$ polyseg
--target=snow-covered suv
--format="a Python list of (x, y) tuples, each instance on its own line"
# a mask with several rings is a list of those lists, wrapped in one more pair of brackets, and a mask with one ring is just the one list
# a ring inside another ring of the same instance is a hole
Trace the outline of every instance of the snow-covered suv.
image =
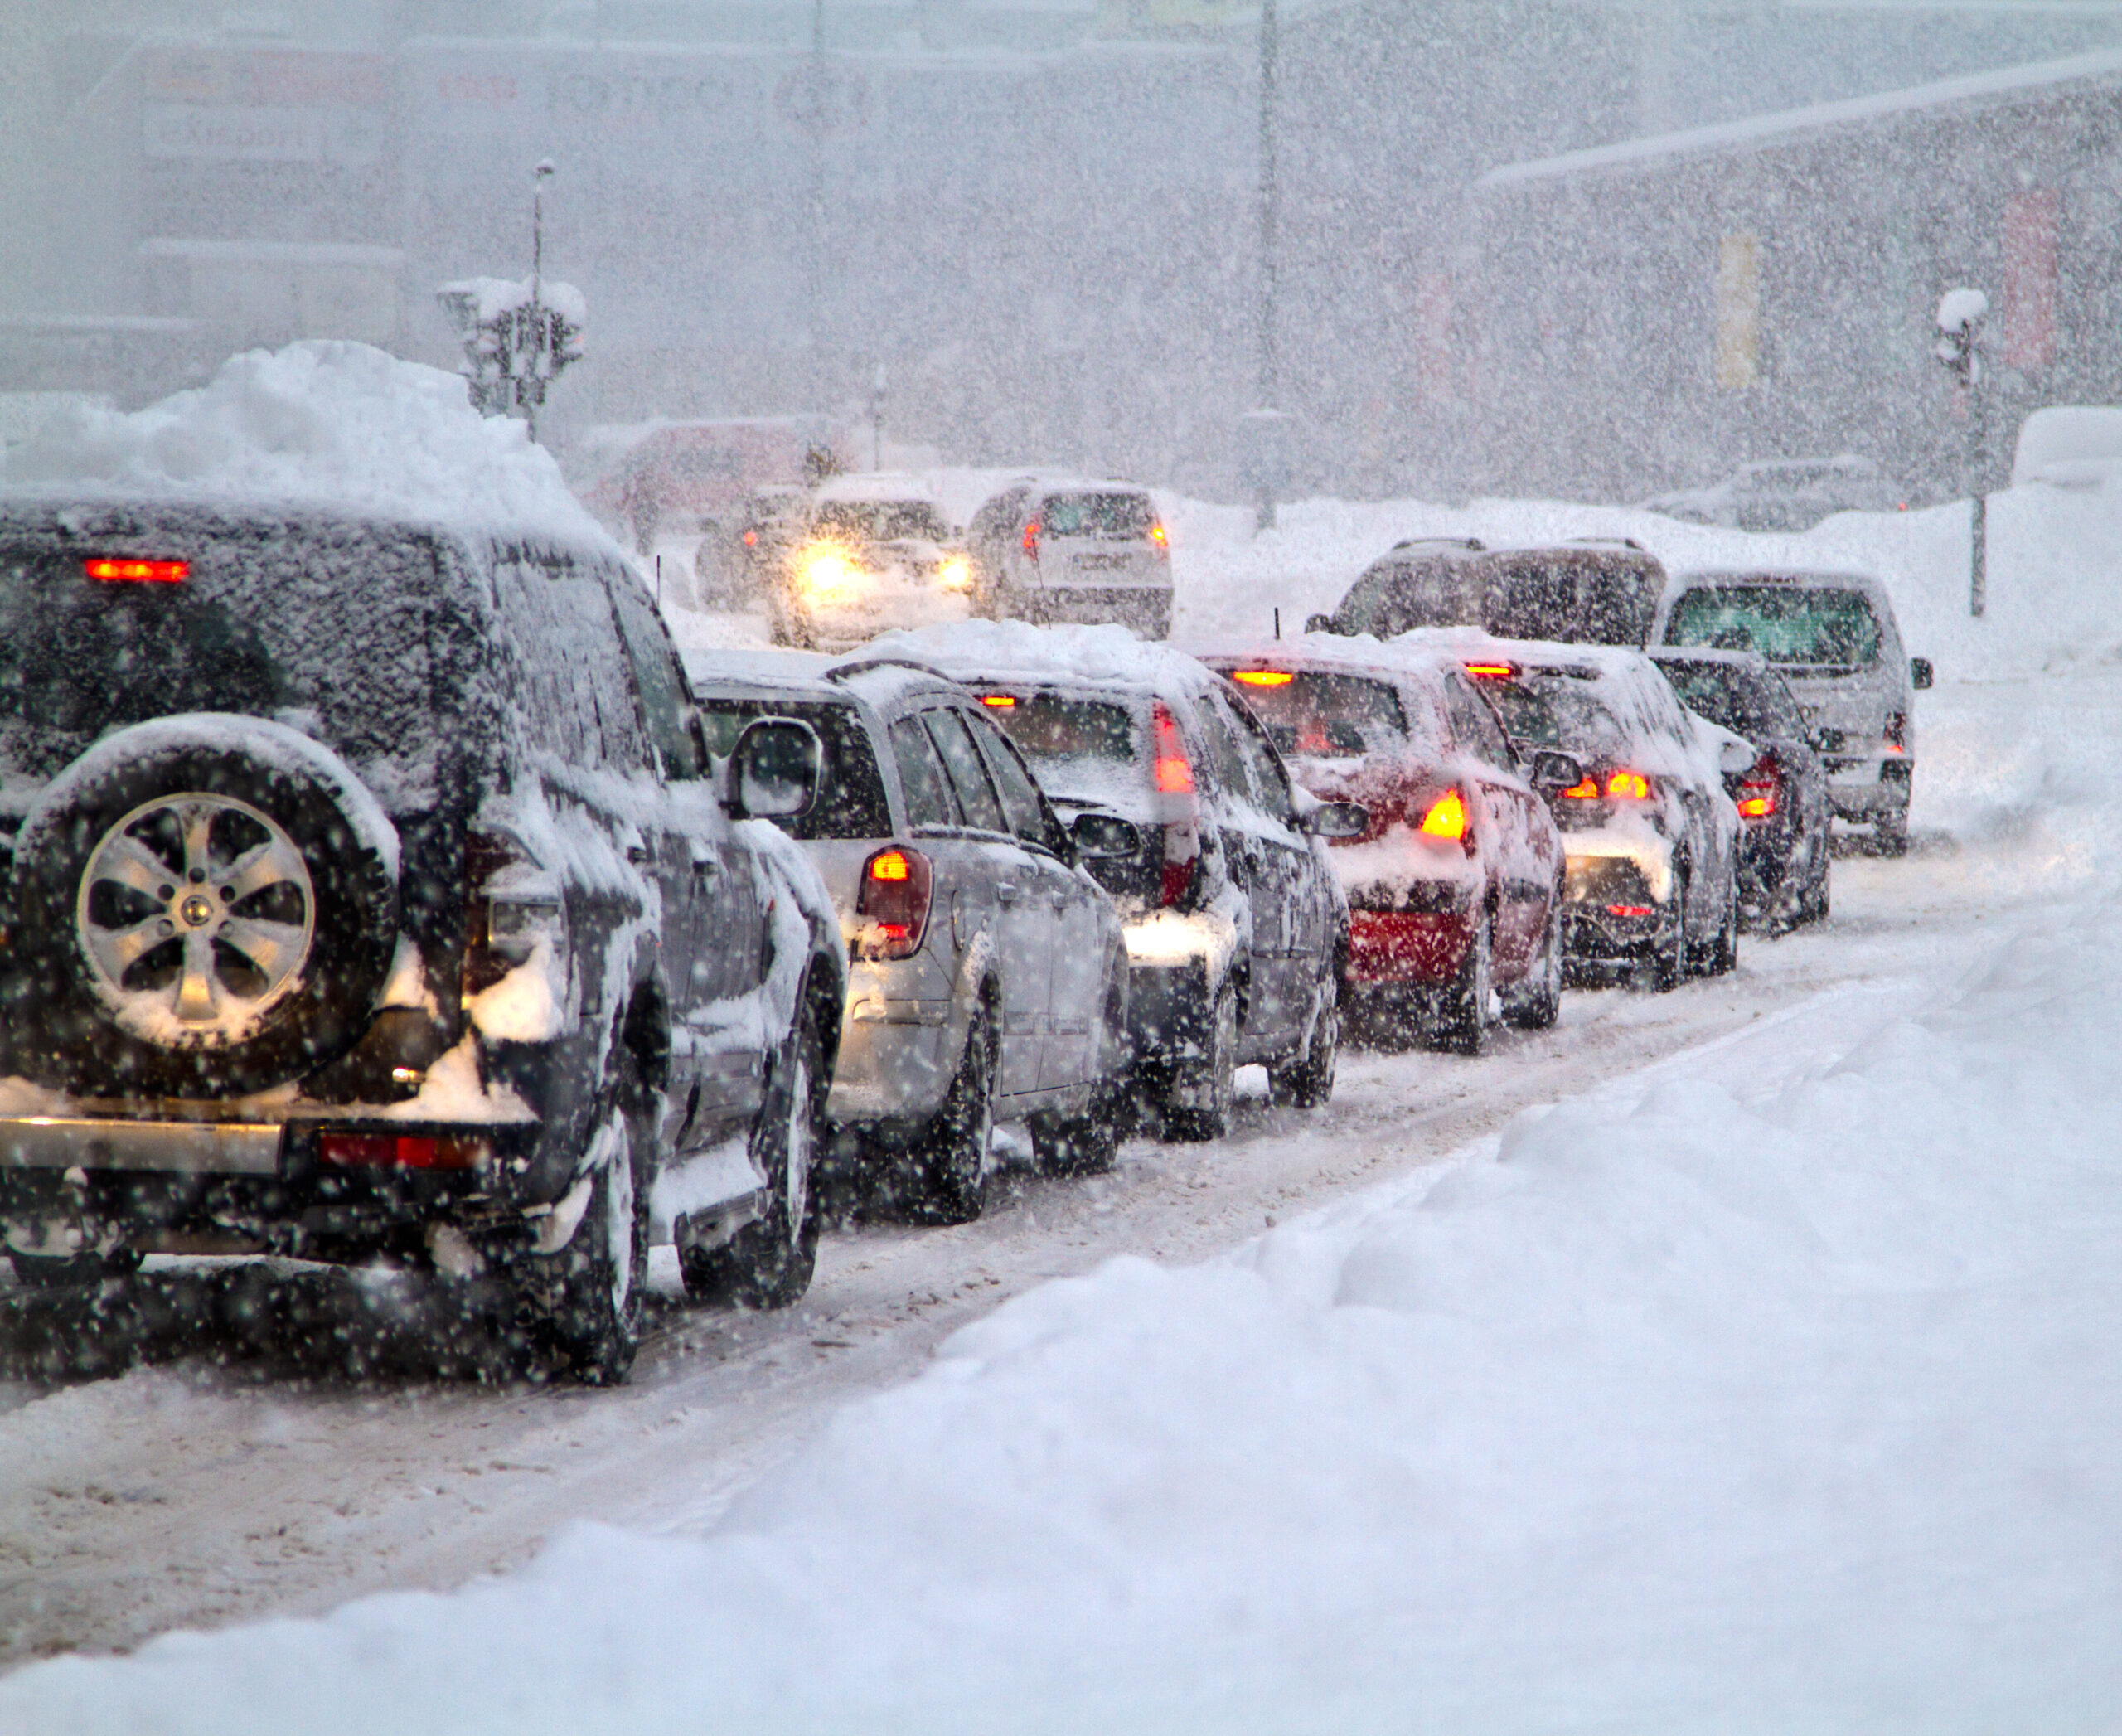
[(721, 763), (710, 759), (665, 630), (640, 582), (610, 548), (322, 510), (24, 495), (0, 507), (0, 1232), (23, 1282), (85, 1282), (125, 1272), (146, 1252), (264, 1252), (342, 1262), (391, 1257), (503, 1281), (559, 1361), (593, 1382), (623, 1379), (637, 1339), (652, 1220), (678, 1242), (688, 1290), (786, 1303), (807, 1285), (817, 1232), (807, 1165), (838, 1038), (845, 969), (836, 923), (814, 872), (774, 826), (743, 817), (800, 811), (816, 787), (817, 741), (800, 723), (760, 724)]

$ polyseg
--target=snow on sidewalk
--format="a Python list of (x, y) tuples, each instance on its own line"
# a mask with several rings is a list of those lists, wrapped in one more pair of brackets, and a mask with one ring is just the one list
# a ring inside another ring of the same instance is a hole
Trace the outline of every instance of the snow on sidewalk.
[(725, 1730), (2081, 1728), (2102, 1722), (2122, 1687), (2122, 1159), (2112, 1127), (2122, 994), (2122, 911), (2105, 904), (2056, 914), (2003, 945), (1962, 996), (1922, 1020), (1896, 1021), (1836, 1064), (1763, 1092), (1666, 1075), (1630, 1106), (1609, 1093), (1530, 1115), (1434, 1185), (1400, 1182), (1204, 1267), (1172, 1270), (1132, 1259), (1029, 1293), (957, 1336), (921, 1380), (848, 1409), (704, 1542), (577, 1527), (523, 1574), (454, 1593), (373, 1597), (327, 1618), (157, 1640), (130, 1661), (59, 1660), (0, 1682), (0, 1729), (60, 1732)]

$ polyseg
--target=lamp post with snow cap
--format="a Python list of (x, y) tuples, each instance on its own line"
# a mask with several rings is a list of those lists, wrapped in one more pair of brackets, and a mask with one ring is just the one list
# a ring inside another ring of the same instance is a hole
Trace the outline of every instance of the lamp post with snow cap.
[(458, 280), (439, 286), (436, 297), (459, 335), (465, 357), (463, 371), (473, 405), (487, 416), (522, 412), (532, 441), (536, 439), (536, 416), (550, 381), (583, 353), (582, 335), (586, 322), (586, 302), (579, 290), (566, 283), (545, 281), (542, 269), (542, 190), (555, 168), (549, 158), (534, 169), (533, 268), (530, 279), (521, 282), (483, 277)]
[(1970, 501), (1970, 615), (1982, 618), (1986, 609), (1986, 498), (1983, 475), (1984, 405), (1979, 347), (1982, 327), (1989, 312), (1988, 297), (1979, 289), (1964, 287), (1950, 289), (1940, 298), (1935, 319), (1938, 337), (1933, 351), (1965, 395), (1967, 433), (1963, 461), (1964, 479)]

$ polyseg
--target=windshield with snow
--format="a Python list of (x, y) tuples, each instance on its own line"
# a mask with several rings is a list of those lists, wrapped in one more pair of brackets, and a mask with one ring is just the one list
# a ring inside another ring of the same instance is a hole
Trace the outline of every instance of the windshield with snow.
[(816, 508), (812, 524), (818, 532), (855, 540), (880, 542), (899, 540), (918, 540), (939, 542), (947, 540), (950, 532), (933, 506), (921, 501), (892, 501), (874, 502), (833, 501), (822, 503)]
[[(466, 725), (438, 717), (438, 668), (464, 638), (442, 599), (435, 550), (425, 538), (357, 528), (264, 525), (249, 536), (176, 526), (153, 543), (156, 557), (186, 564), (183, 578), (155, 582), (95, 580), (87, 575), (94, 550), (41, 538), (0, 541), (0, 778), (34, 782), (51, 777), (109, 730), (175, 713), (213, 711), (289, 719), (362, 765), (395, 761), (409, 769)], [(140, 552), (137, 536), (121, 552)]]
[(1882, 633), (1868, 598), (1854, 589), (1745, 584), (1692, 588), (1674, 604), (1664, 637), (1668, 644), (1755, 652), (1773, 663), (1859, 667), (1878, 662)]

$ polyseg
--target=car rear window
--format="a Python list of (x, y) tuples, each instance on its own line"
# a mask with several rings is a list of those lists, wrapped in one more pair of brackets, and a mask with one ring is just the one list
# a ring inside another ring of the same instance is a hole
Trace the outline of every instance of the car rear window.
[(1753, 651), (1773, 663), (1854, 667), (1876, 664), (1880, 657), (1881, 628), (1868, 599), (1856, 589), (1744, 584), (1692, 587), (1677, 599), (1668, 620), (1664, 640), (1669, 645)]
[(1404, 748), (1410, 736), (1406, 713), (1393, 687), (1384, 681), (1338, 672), (1237, 670), (1231, 674), (1243, 700), (1283, 755), (1311, 758), (1344, 757)]
[(949, 531), (933, 505), (917, 501), (862, 502), (836, 501), (822, 503), (816, 510), (813, 526), (820, 532), (863, 541), (880, 541), (909, 539), (941, 542), (947, 540)]
[(1147, 536), (1156, 519), (1154, 507), (1146, 496), (1120, 492), (1087, 492), (1047, 496), (1039, 514), (1043, 531), (1051, 536), (1086, 536), (1139, 537)]
[(1614, 559), (1569, 555), (1491, 557), (1481, 623), (1487, 632), (1502, 638), (1640, 647), (1648, 641), (1660, 584), (1650, 570)]
[(882, 838), (892, 833), (887, 797), (870, 735), (852, 705), (826, 701), (710, 698), (700, 702), (702, 724), (710, 753), (726, 758), (747, 725), (763, 716), (790, 717), (809, 724), (820, 737), (824, 758), (818, 796), (807, 812), (778, 823), (798, 840)]
[(1068, 697), (1049, 693), (982, 693), (990, 717), (1036, 769), (1044, 763), (1091, 759), (1111, 765), (1131, 765), (1140, 755), (1140, 737), (1132, 709), (1121, 703)]
[(1595, 764), (1611, 764), (1625, 757), (1628, 734), (1613, 711), (1584, 682), (1571, 677), (1530, 676), (1521, 681), (1487, 683), (1484, 687), (1512, 738), (1529, 746), (1558, 748)]
[(477, 629), (441, 575), (435, 546), (425, 537), (363, 526), (322, 525), (312, 532), (278, 521), (248, 535), (190, 527), (155, 539), (154, 556), (187, 564), (181, 582), (99, 582), (86, 575), (90, 550), (31, 538), (0, 542), (0, 781), (41, 781), (56, 773), (107, 731), (178, 712), (219, 711), (269, 717), (282, 711), (364, 769), (395, 767), (395, 791), (414, 799), (429, 793), (436, 757), (480, 730), (478, 718), (457, 715), (464, 674), (477, 657)]
[(1708, 720), (1742, 736), (1785, 735), (1796, 738), (1805, 733), (1793, 701), (1778, 678), (1765, 678), (1753, 670), (1726, 665), (1661, 661), (1658, 664), (1685, 706)]
[(1418, 628), (1481, 624), (1482, 590), (1479, 568), (1462, 559), (1432, 558), (1412, 561), (1399, 560), (1380, 564), (1364, 572), (1344, 597), (1334, 618), (1337, 632), (1387, 638)]

